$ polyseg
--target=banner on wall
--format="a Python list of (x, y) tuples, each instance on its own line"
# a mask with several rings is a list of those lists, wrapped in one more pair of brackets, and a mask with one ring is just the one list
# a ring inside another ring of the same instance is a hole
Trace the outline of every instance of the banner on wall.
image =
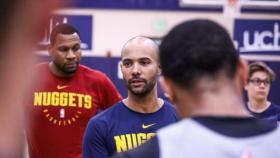
[(55, 26), (62, 23), (68, 23), (72, 25), (76, 28), (77, 28), (80, 33), (81, 40), (82, 42), (81, 46), (82, 50), (91, 50), (93, 49), (92, 42), (92, 34), (93, 18), (92, 16), (84, 15), (66, 15), (58, 14), (60, 15), (54, 14), (50, 19), (47, 28), (45, 29), (45, 33), (43, 38), (42, 39), (39, 43), (39, 50), (46, 50), (49, 43), (50, 38), (50, 34), (52, 30), (54, 27)]
[(237, 46), (238, 49), (241, 54), (246, 54), (267, 55), (280, 55), (280, 20), (266, 20), (256, 19), (236, 19), (234, 25), (234, 30), (233, 37)]
[(279, 70), (280, 64), (280, 20), (273, 20), (251, 19), (237, 19), (235, 20), (233, 36), (234, 39), (240, 54), (251, 62), (256, 61), (265, 61), (267, 65), (271, 67), (275, 72), (277, 76), (275, 81), (272, 83), (269, 96), (269, 100), (280, 105), (279, 91), (280, 87), (280, 68)]

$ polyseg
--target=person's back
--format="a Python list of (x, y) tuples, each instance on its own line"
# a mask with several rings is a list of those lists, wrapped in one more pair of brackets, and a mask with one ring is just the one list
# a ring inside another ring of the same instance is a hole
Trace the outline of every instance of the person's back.
[(163, 88), (177, 108), (178, 112), (184, 119), (178, 123), (159, 130), (156, 137), (139, 148), (115, 157), (154, 157), (169, 158), (173, 157), (180, 158), (187, 157), (198, 158), (202, 157), (219, 158), (231, 157), (248, 158), (262, 157), (271, 158), (280, 156), (280, 152), (276, 149), (280, 144), (277, 140), (280, 138), (280, 129), (276, 127), (270, 122), (263, 120), (259, 120), (251, 117), (244, 107), (242, 90), (247, 78), (247, 62), (240, 58), (227, 31), (218, 24), (213, 21), (202, 19), (183, 22), (172, 29), (163, 39), (160, 46), (160, 61), (162, 68), (162, 74), (161, 83)]
[(260, 121), (253, 118), (220, 118), (200, 117), (185, 120), (174, 126), (171, 126), (159, 131), (158, 136), (158, 140), (161, 158), (169, 158), (174, 157), (178, 158), (191, 157), (195, 157), (224, 158), (228, 157), (241, 158), (274, 158), (280, 156), (279, 145), (280, 144), (274, 141), (280, 139), (280, 130), (276, 128), (273, 123), (265, 121)]

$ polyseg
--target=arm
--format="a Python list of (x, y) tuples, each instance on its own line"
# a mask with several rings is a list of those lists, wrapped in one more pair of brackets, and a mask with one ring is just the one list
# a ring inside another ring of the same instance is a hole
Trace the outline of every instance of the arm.
[(101, 121), (94, 118), (90, 120), (86, 129), (86, 130), (83, 141), (83, 158), (107, 158), (109, 157), (109, 153), (107, 148), (106, 147), (106, 134), (107, 136), (106, 128), (105, 124), (101, 122)]

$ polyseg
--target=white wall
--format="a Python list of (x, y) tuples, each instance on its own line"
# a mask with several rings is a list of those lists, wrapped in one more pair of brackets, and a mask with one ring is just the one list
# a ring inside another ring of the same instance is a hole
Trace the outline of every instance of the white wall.
[[(65, 9), (54, 12), (59, 14), (82, 15), (93, 15), (93, 48), (92, 52), (87, 51), (86, 53), (84, 50), (84, 56), (105, 56), (107, 51), (109, 50), (112, 52), (112, 56), (120, 56), (120, 51), (124, 43), (129, 39), (133, 37), (138, 35), (142, 35), (152, 37), (161, 37), (172, 28), (172, 27), (181, 22), (188, 19), (199, 18), (208, 18), (216, 21), (224, 26), (232, 33), (233, 27), (234, 18), (224, 16), (223, 13), (215, 12), (200, 12), (178, 11), (156, 11), (114, 10), (92, 9)], [(261, 19), (280, 19), (279, 15), (259, 14), (241, 14), (238, 18)]]

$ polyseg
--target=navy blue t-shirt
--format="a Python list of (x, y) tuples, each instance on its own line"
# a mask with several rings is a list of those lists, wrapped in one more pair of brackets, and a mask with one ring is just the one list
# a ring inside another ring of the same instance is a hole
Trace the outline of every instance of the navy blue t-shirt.
[(246, 106), (249, 112), (255, 117), (260, 119), (264, 119), (277, 123), (277, 121), (280, 121), (280, 106), (279, 106), (275, 104), (271, 103), (271, 105), (264, 111), (260, 113), (258, 113), (251, 111), (248, 107), (248, 105)]
[(136, 147), (151, 138), (155, 135), (155, 131), (164, 126), (168, 125), (177, 121), (178, 119), (177, 114), (173, 106), (169, 102), (164, 102), (163, 106), (156, 112), (152, 113), (142, 113), (136, 112), (128, 108), (123, 102), (120, 102), (115, 105), (94, 117), (89, 121), (84, 138), (83, 147), (83, 158), (105, 158), (109, 157), (118, 152), (122, 152)]

